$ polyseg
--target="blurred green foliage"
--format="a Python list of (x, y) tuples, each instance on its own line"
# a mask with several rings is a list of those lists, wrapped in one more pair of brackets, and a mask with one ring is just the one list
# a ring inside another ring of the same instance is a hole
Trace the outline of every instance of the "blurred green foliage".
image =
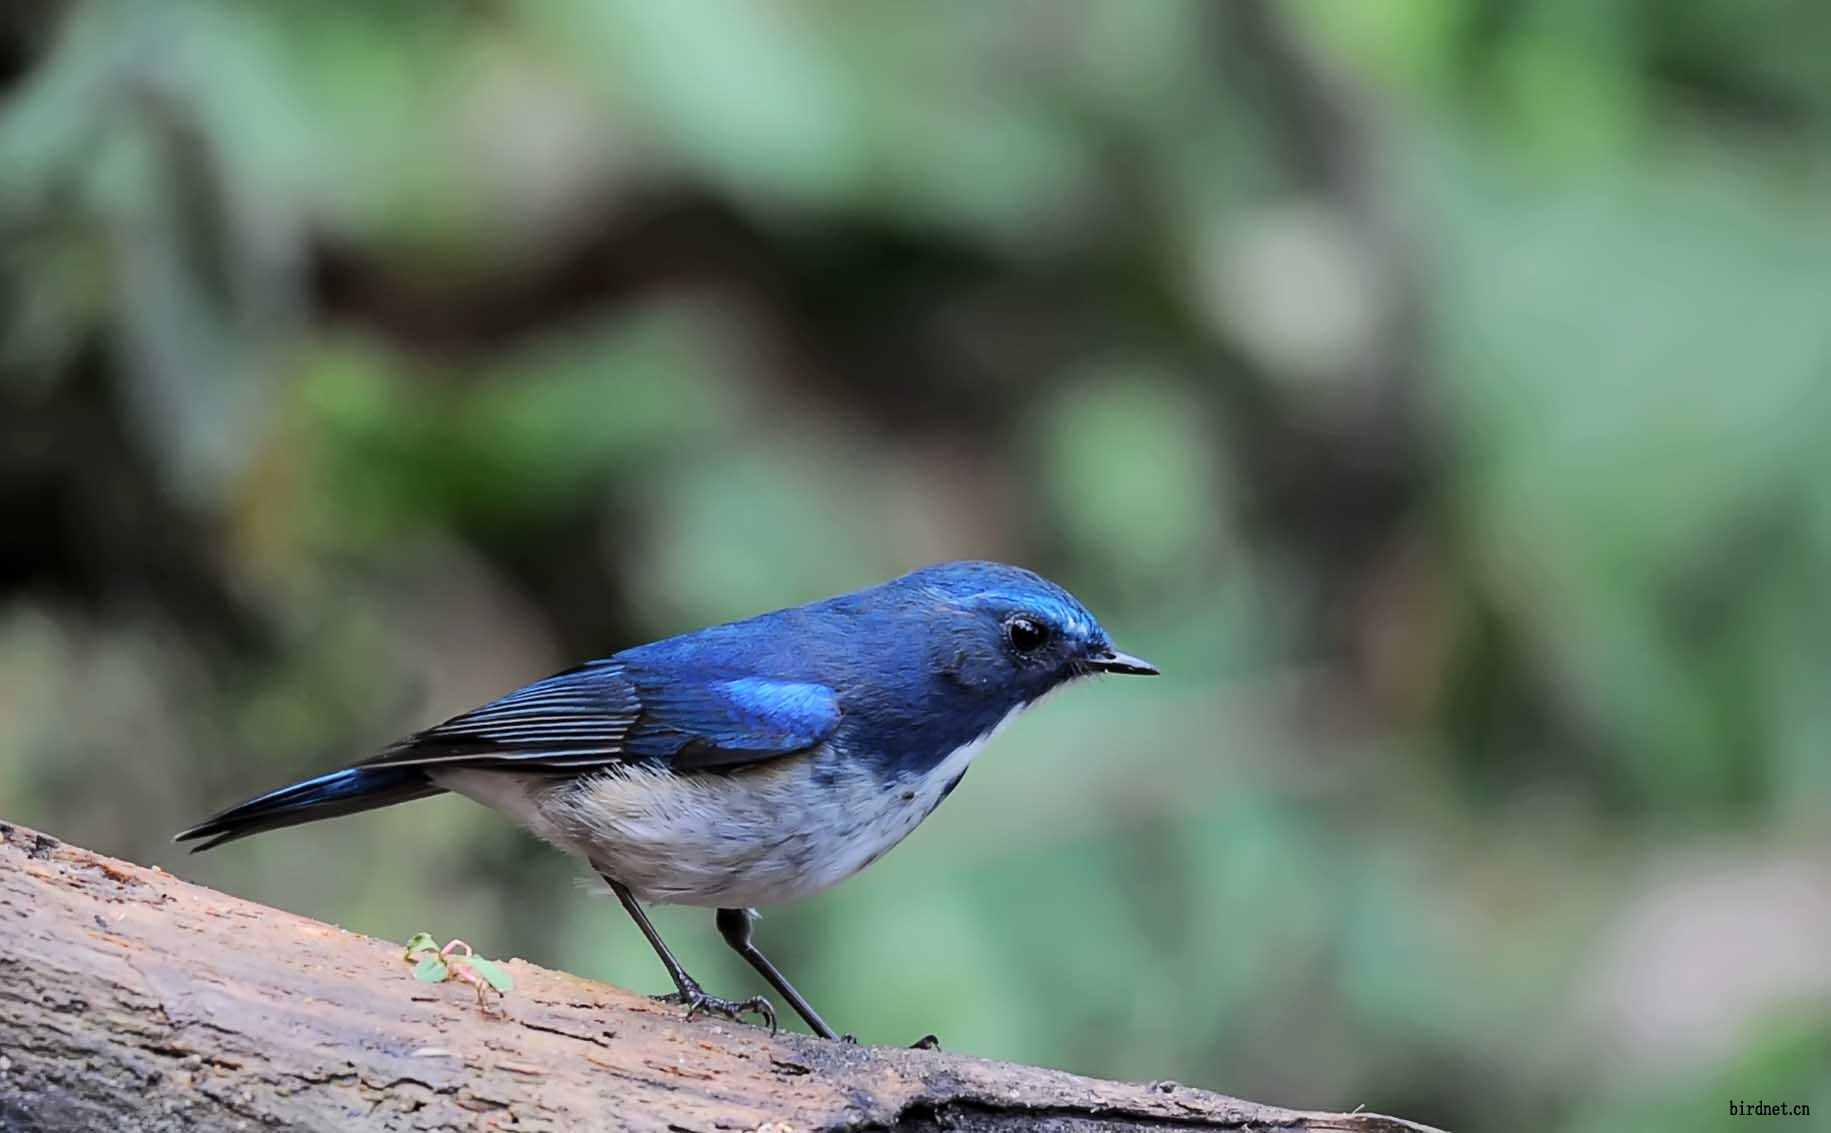
[[(446, 798), (185, 858), (165, 838), (221, 804), (332, 765), (580, 658), (962, 556), (1020, 560), (1066, 582), (1164, 679), (1081, 688), (1017, 725), (909, 845), (854, 881), (763, 921), (761, 941), (836, 1024), (877, 1042), (938, 1030), (951, 1048), (1111, 1075), (1179, 1080), (1303, 1106), (1380, 1109), (1463, 1129), (1718, 1129), (1731, 1099), (1831, 1105), (1831, 105), (1831, 7), (1701, 1), (867, 4), (34, 2), (0, 20), (0, 813), (85, 844), (394, 940), (418, 928), (645, 989), (662, 976), (615, 906), (582, 893), (571, 864), (470, 804)], [(661, 911), (661, 929), (713, 989), (749, 989), (701, 911)]]

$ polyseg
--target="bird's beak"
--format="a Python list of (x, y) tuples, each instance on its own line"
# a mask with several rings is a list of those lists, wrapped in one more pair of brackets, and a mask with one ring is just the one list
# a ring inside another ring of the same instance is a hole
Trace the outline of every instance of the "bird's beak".
[(1097, 672), (1131, 675), (1159, 675), (1159, 670), (1151, 663), (1140, 658), (1116, 651), (1109, 647), (1098, 651), (1088, 656), (1086, 663), (1089, 668)]

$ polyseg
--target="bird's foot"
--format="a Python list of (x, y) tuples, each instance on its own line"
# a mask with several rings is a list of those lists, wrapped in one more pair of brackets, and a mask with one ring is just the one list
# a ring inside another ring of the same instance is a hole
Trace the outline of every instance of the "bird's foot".
[(716, 1015), (740, 1023), (744, 1014), (757, 1015), (773, 1035), (777, 1030), (777, 1020), (773, 1005), (761, 995), (742, 1000), (732, 1000), (709, 995), (695, 984), (689, 984), (680, 991), (651, 997), (659, 1002), (680, 1005), (687, 1007), (686, 1018), (690, 1020), (700, 1013)]
[[(911, 1045), (908, 1049), (917, 1050), (938, 1051), (942, 1049), (941, 1043), (937, 1036), (931, 1033), (924, 1036)], [(857, 1045), (857, 1038), (849, 1033), (839, 1035), (839, 1041), (848, 1045)]]

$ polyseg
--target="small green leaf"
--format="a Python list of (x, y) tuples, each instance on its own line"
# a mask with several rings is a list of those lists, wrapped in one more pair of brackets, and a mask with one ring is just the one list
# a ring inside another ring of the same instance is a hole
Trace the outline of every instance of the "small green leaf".
[(444, 960), (436, 956), (429, 956), (419, 962), (413, 970), (413, 977), (421, 982), (436, 983), (445, 981), (449, 976), (449, 970)]
[(414, 934), (406, 944), (406, 956), (410, 958), (417, 952), (426, 951), (438, 952), (439, 947), (433, 937), (428, 933), (422, 931)]
[(512, 980), (506, 971), (495, 962), (479, 956), (472, 955), (464, 961), (498, 992), (505, 994), (512, 990), (513, 986)]

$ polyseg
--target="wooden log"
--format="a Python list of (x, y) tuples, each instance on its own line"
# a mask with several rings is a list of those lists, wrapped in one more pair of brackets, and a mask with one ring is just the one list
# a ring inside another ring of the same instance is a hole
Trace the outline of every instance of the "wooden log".
[(0, 1130), (168, 1131), (205, 1129), (802, 1131), (819, 1130), (1326, 1130), (1397, 1133), (1426, 1127), (1374, 1114), (1300, 1113), (1170, 1084), (1123, 1084), (942, 1052), (860, 1047), (718, 1021), (694, 1020), (636, 994), (521, 962), (507, 962), (516, 986), (496, 1007), (484, 1008), (472, 987), (415, 982), (400, 946), (243, 901), (0, 821)]

